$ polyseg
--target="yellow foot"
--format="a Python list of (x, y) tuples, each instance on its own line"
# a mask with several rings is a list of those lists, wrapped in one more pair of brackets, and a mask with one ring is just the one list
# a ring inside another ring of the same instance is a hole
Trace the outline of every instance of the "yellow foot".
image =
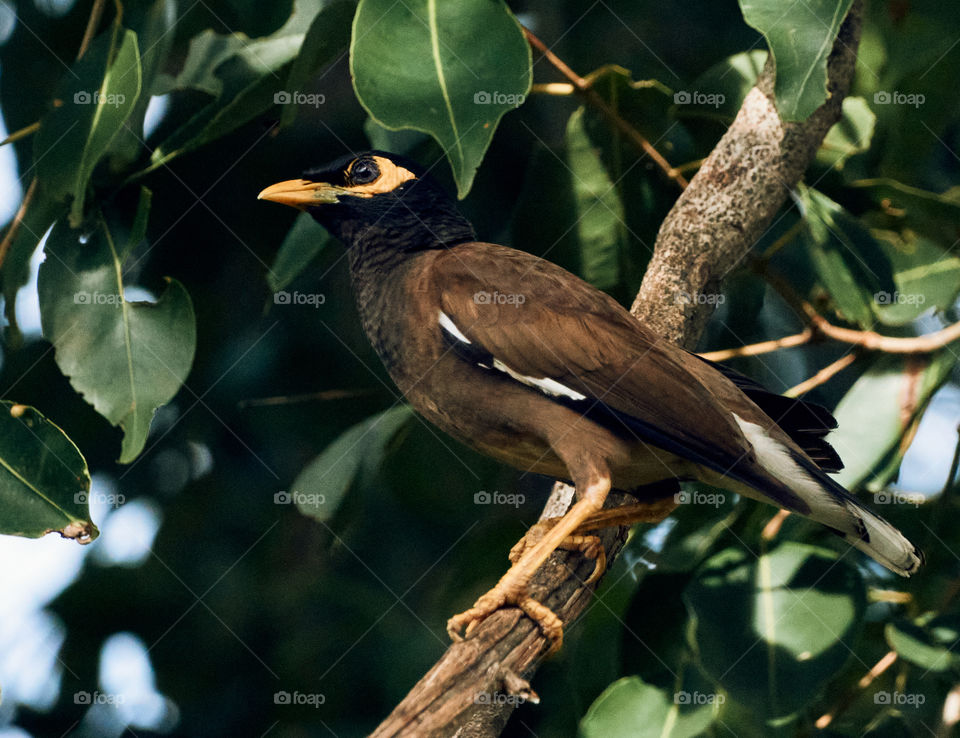
[(551, 643), (550, 653), (562, 646), (563, 623), (549, 608), (526, 594), (526, 582), (522, 582), (508, 572), (496, 586), (479, 598), (473, 607), (450, 618), (447, 624), (447, 631), (452, 640), (461, 641), (470, 635), (481, 622), (498, 609), (514, 606), (519, 608), (538, 625), (545, 638)]
[[(594, 570), (584, 584), (588, 585), (597, 581), (606, 570), (606, 555), (599, 536), (574, 534), (565, 538), (557, 547), (562, 549), (579, 551), (586, 557), (595, 561)], [(563, 518), (550, 518), (536, 524), (529, 529), (525, 535), (511, 550), (509, 554), (509, 560), (515, 564), (519, 561), (525, 552), (535, 546), (554, 525)]]

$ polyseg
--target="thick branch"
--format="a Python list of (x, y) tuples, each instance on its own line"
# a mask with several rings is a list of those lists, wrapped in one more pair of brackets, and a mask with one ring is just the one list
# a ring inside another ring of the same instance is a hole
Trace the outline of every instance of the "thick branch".
[[(717, 291), (724, 277), (745, 255), (770, 222), (812, 159), (828, 129), (839, 118), (841, 101), (850, 87), (860, 29), (861, 5), (858, 0), (842, 27), (828, 66), (830, 99), (803, 123), (783, 123), (775, 111), (772, 95), (774, 71), (769, 62), (731, 127), (677, 202), (661, 228), (655, 252), (632, 312), (660, 333), (685, 346), (694, 346), (707, 321), (710, 308), (695, 301), (676, 309), (673, 295)], [(534, 624), (514, 608), (497, 612), (482, 623), (465, 642), (453, 644), (372, 735), (382, 738), (393, 736), (491, 738), (499, 734), (518, 701), (508, 696), (524, 689), (549, 647)], [(559, 551), (536, 573), (529, 592), (553, 609), (565, 623), (566, 638), (575, 637), (574, 624), (589, 602), (595, 586), (583, 586), (594, 565), (579, 554)], [(600, 530), (609, 563), (615, 559), (625, 540), (626, 529)], [(558, 484), (546, 506), (551, 517), (563, 512), (570, 489)], [(626, 494), (611, 494), (607, 508), (635, 500)], [(673, 499), (660, 512), (667, 514)]]

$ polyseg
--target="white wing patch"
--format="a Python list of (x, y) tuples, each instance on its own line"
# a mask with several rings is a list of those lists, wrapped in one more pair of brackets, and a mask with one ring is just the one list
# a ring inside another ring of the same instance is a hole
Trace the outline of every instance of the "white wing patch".
[(524, 384), (535, 388), (546, 394), (556, 397), (564, 396), (577, 401), (587, 399), (585, 395), (578, 392), (555, 380), (548, 378), (536, 378), (521, 374), (508, 366), (498, 359), (494, 359), (494, 368), (505, 373)]
[(442, 311), (439, 311), (439, 322), (440, 326), (456, 339), (467, 344), (471, 344), (471, 342), (457, 327), (449, 316)]
[[(587, 396), (570, 388), (554, 379), (533, 377), (522, 374), (514, 370), (482, 349), (478, 349), (484, 360), (475, 360), (478, 365), (486, 369), (493, 369), (499, 371), (528, 386), (538, 390), (551, 397), (566, 397), (577, 401), (586, 400)], [(460, 330), (446, 313), (439, 311), (438, 321), (442, 329), (449, 335), (463, 344), (472, 345), (470, 339)], [(488, 362), (487, 357), (492, 358), (492, 367)]]

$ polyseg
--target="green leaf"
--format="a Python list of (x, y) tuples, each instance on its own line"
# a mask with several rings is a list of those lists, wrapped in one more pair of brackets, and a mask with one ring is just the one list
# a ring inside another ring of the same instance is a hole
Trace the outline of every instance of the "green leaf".
[(65, 213), (67, 209), (66, 204), (57, 200), (48, 193), (42, 183), (38, 182), (34, 195), (29, 203), (20, 226), (11, 243), (7, 254), (3, 262), (2, 275), (3, 295), (5, 303), (5, 312), (11, 331), (18, 331), (15, 310), (17, 292), (28, 282), (30, 275), (30, 260), (40, 241), (55, 220)]
[(330, 239), (329, 232), (317, 224), (310, 214), (305, 212), (298, 215), (286, 236), (267, 275), (267, 282), (273, 293), (282, 290), (293, 281), (324, 248)]
[(939, 194), (903, 184), (893, 179), (880, 178), (854, 181), (851, 186), (859, 189), (883, 209), (883, 218), (872, 218), (876, 225), (888, 229), (911, 229), (948, 248), (952, 248), (960, 235), (960, 189), (955, 188)]
[(740, 6), (747, 23), (765, 36), (776, 63), (775, 97), (779, 113), (787, 121), (805, 120), (827, 99), (827, 61), (841, 25), (851, 6), (853, 0), (809, 0), (805, 2), (785, 4), (779, 0), (740, 0)]
[(303, 469), (294, 482), (289, 499), (296, 503), (301, 512), (320, 521), (326, 521), (333, 516), (345, 496), (361, 474), (374, 473), (378, 470), (394, 438), (413, 416), (411, 408), (406, 405), (398, 405), (375, 415), (349, 428)]
[[(900, 440), (918, 414), (922, 413), (934, 392), (946, 381), (957, 360), (957, 345), (953, 344), (929, 356), (915, 356), (885, 355), (876, 360), (840, 401), (834, 412), (840, 426), (828, 437), (844, 461), (845, 468), (834, 477), (838, 482), (851, 490), (868, 480), (890, 451), (896, 450), (901, 458), (906, 449), (900, 446)], [(878, 402), (878, 398), (888, 398), (883, 402)]]
[(905, 231), (903, 236), (894, 232), (874, 231), (877, 240), (886, 253), (894, 271), (895, 293), (881, 293), (875, 296), (875, 313), (883, 324), (898, 326), (905, 325), (915, 320), (924, 313), (933, 309), (946, 310), (955, 302), (960, 291), (960, 258), (945, 254), (942, 248), (925, 238), (911, 231)]
[(410, 128), (430, 133), (442, 146), (451, 165), (461, 199), (467, 194), (502, 115), (522, 104), (531, 84), (531, 53), (518, 22), (503, 2), (496, 0), (461, 0), (457, 2), (415, 0), (399, 3), (388, 0), (361, 0), (354, 20), (350, 64), (356, 95), (370, 116), (389, 129)]
[(53, 108), (42, 118), (34, 148), (39, 184), (54, 201), (61, 202), (73, 196), (69, 222), (76, 228), (82, 223), (87, 184), (96, 166), (133, 111), (141, 91), (141, 71), (136, 34), (116, 26), (96, 39), (86, 53), (63, 79), (57, 91)]
[(101, 221), (91, 234), (80, 238), (62, 222), (56, 224), (45, 246), (46, 258), (40, 268), (38, 283), (43, 334), (54, 345), (56, 362), (73, 386), (105, 418), (124, 429), (120, 463), (129, 463), (144, 449), (154, 411), (175, 396), (191, 368), (196, 342), (195, 319), (190, 297), (179, 281), (168, 279), (167, 288), (155, 303), (125, 301), (122, 279), (122, 252), (114, 243), (107, 225)]
[(842, 104), (842, 117), (828, 132), (817, 154), (817, 161), (823, 165), (841, 169), (848, 158), (856, 154), (869, 150), (873, 137), (876, 117), (864, 99), (860, 97), (846, 97)]
[(685, 600), (696, 625), (689, 633), (703, 668), (733, 698), (767, 719), (788, 716), (803, 708), (838, 671), (850, 655), (849, 645), (858, 633), (865, 604), (864, 585), (856, 569), (830, 551), (789, 541), (758, 557), (740, 549), (728, 549), (707, 560), (685, 593)]
[(197, 89), (215, 98), (170, 135), (154, 149), (151, 159), (151, 169), (167, 163), (178, 156), (198, 148), (228, 134), (282, 101), (280, 89), (290, 73), (292, 63), (302, 46), (311, 23), (325, 4), (322, 0), (296, 0), (293, 14), (281, 28), (268, 36), (252, 40), (242, 33), (220, 34), (207, 30), (192, 39), (186, 62), (182, 71), (176, 78), (165, 77), (159, 82), (158, 93), (179, 89)]
[(136, 6), (125, 8), (125, 20), (136, 33), (142, 53), (140, 60), (142, 81), (141, 86), (142, 91), (126, 123), (110, 145), (111, 167), (116, 171), (137, 160), (144, 150), (144, 123), (146, 112), (156, 80), (167, 59), (169, 51), (174, 39), (173, 26), (173, 15), (168, 13), (168, 0), (156, 0), (145, 7)]
[(883, 292), (892, 293), (895, 289), (891, 266), (884, 252), (869, 231), (839, 205), (814, 189), (800, 185), (799, 192), (806, 227), (804, 241), (820, 281), (830, 294), (838, 311), (846, 320), (858, 323), (863, 329), (872, 329), (874, 322), (874, 307), (876, 296)]
[(919, 666), (928, 671), (940, 673), (947, 672), (956, 667), (960, 662), (953, 649), (960, 637), (956, 615), (936, 617), (928, 622), (919, 621), (913, 622), (902, 620), (885, 625), (884, 635), (889, 646), (906, 660)]
[[(692, 113), (731, 121), (735, 117), (748, 93), (755, 85), (768, 57), (768, 52), (764, 50), (736, 53), (711, 67), (692, 83), (689, 89), (675, 92), (675, 100), (678, 114), (687, 115)], [(682, 96), (685, 92), (689, 97), (689, 102)]]
[(49, 532), (58, 532), (64, 537), (87, 543), (98, 537), (99, 532), (90, 519), (88, 501), (91, 480), (85, 459), (73, 443), (60, 428), (48, 420), (34, 408), (0, 400), (0, 533), (37, 538)]
[(584, 279), (600, 289), (609, 289), (621, 282), (620, 263), (626, 244), (624, 209), (619, 194), (604, 167), (597, 150), (593, 148), (584, 125), (584, 108), (581, 107), (571, 115), (566, 128), (566, 155), (575, 205), (576, 226), (581, 248), (581, 273)]
[(578, 734), (582, 738), (692, 738), (702, 735), (716, 720), (724, 695), (716, 693), (703, 678), (689, 677), (687, 673), (695, 671), (690, 666), (684, 671), (682, 687), (671, 693), (645, 683), (637, 676), (622, 678), (611, 685), (595, 700), (582, 720)]
[[(306, 89), (313, 77), (343, 49), (347, 48), (350, 40), (349, 31), (356, 6), (352, 0), (340, 0), (325, 7), (314, 18), (286, 79), (286, 91), (292, 103), (296, 103), (293, 95)], [(280, 121), (281, 126), (288, 126), (295, 119), (299, 106), (295, 104), (286, 104), (282, 111)]]

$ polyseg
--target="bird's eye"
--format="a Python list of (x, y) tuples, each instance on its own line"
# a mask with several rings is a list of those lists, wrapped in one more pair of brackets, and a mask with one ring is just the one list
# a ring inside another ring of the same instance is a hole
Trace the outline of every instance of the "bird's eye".
[(352, 184), (359, 185), (371, 183), (377, 179), (380, 175), (380, 170), (376, 162), (369, 159), (358, 159), (349, 170), (349, 177)]

